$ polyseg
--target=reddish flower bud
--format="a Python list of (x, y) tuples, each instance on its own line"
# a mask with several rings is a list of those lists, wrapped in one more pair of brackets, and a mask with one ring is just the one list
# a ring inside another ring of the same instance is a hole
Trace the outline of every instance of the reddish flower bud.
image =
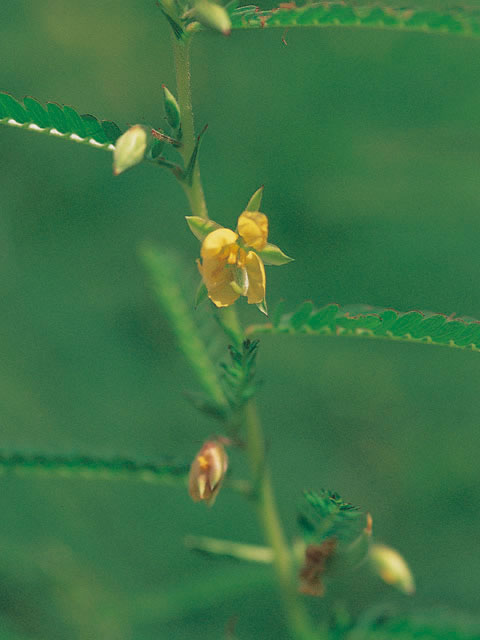
[(228, 467), (228, 457), (223, 445), (216, 440), (212, 440), (206, 442), (199, 451), (191, 465), (189, 476), (189, 493), (194, 502), (205, 501), (208, 506), (212, 506), (221, 487), (226, 472)]

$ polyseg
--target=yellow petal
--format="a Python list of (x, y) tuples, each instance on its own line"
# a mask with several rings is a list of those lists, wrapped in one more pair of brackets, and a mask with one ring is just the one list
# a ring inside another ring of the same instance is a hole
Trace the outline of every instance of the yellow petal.
[(268, 232), (268, 221), (267, 216), (260, 212), (244, 211), (239, 217), (237, 226), (239, 234), (246, 245), (257, 250), (262, 250), (265, 246), (267, 242)]
[(234, 276), (232, 268), (227, 265), (227, 261), (216, 258), (204, 259), (203, 264), (199, 264), (198, 266), (207, 290), (209, 297), (217, 307), (222, 307), (229, 306), (237, 300), (240, 294), (232, 288), (231, 284), (234, 280)]
[(226, 249), (230, 246), (235, 244), (238, 236), (234, 231), (224, 228), (220, 228), (213, 231), (206, 236), (201, 247), (201, 255), (203, 259), (219, 257), (225, 249)]
[(266, 280), (264, 267), (263, 263), (259, 257), (255, 252), (252, 251), (247, 254), (246, 261), (246, 268), (249, 282), (248, 287), (247, 294), (248, 304), (259, 304), (265, 299)]

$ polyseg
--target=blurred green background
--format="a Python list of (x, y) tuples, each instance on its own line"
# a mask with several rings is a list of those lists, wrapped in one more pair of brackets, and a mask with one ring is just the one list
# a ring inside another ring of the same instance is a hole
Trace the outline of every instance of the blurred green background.
[[(268, 303), (285, 298), (290, 310), (307, 298), (318, 304), (362, 302), (404, 310), (422, 309), (480, 317), (480, 178), (480, 40), (336, 28), (288, 31), (285, 47), (281, 30), (235, 33), (228, 39), (204, 33), (194, 41), (193, 83), (197, 125), (210, 124), (202, 149), (201, 166), (212, 219), (231, 226), (254, 190), (265, 183), (263, 209), (270, 217), (271, 239), (297, 259), (291, 266), (268, 271)], [(0, 296), (0, 448), (7, 451), (123, 455), (154, 461), (167, 454), (189, 459), (216, 426), (194, 411), (182, 393), (198, 386), (178, 351), (167, 321), (156, 308), (136, 249), (146, 239), (177, 250), (184, 260), (183, 285), (186, 295), (194, 295), (198, 243), (186, 229), (187, 203), (172, 176), (148, 164), (113, 179), (110, 154), (5, 127), (0, 132)], [(480, 356), (476, 353), (416, 345), (323, 338), (264, 337), (259, 358), (260, 398), (274, 479), (289, 534), (295, 534), (295, 506), (302, 489), (328, 487), (373, 514), (376, 536), (401, 550), (414, 570), (419, 590), (412, 600), (395, 593), (364, 571), (330, 589), (327, 600), (310, 602), (315, 615), (341, 601), (355, 614), (373, 603), (393, 603), (406, 610), (440, 605), (475, 613), (478, 608), (479, 535)], [(224, 491), (211, 511), (190, 501), (186, 491), (133, 482), (0, 476), (0, 638), (129, 640), (221, 638), (228, 621), (236, 615), (238, 638), (287, 639), (269, 569), (198, 557), (184, 548), (181, 538), (188, 533), (256, 542), (262, 540), (250, 504)], [(0, 6), (1, 90), (67, 104), (118, 123), (163, 122), (161, 82), (174, 89), (170, 36), (154, 0), (15, 2)], [(247, 322), (260, 320), (257, 310), (240, 306)]]

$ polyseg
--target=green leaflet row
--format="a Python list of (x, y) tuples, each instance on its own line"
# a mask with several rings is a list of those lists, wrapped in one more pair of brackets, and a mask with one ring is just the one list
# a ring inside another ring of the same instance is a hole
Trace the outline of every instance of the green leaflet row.
[(100, 121), (94, 116), (87, 114), (79, 115), (76, 110), (69, 106), (61, 106), (52, 102), (47, 103), (45, 107), (38, 101), (31, 97), (26, 97), (22, 103), (8, 93), (0, 92), (0, 124), (48, 134), (57, 137), (112, 151), (115, 143), (122, 133), (118, 125), (110, 121)]
[(296, 7), (295, 2), (281, 3), (279, 8), (263, 11), (254, 6), (240, 7), (231, 13), (232, 29), (243, 29), (281, 27), (315, 27), (336, 26), (382, 28), (439, 33), (444, 32), (476, 37), (480, 36), (480, 10), (454, 7), (458, 3), (453, 3), (454, 8), (441, 8), (441, 2), (435, 3), (432, 10), (419, 7), (417, 2), (417, 8), (397, 8), (386, 6), (352, 6), (344, 2), (329, 2), (310, 4), (303, 7)]
[(80, 475), (95, 478), (105, 478), (126, 477), (143, 481), (164, 483), (183, 482), (188, 474), (189, 466), (185, 464), (174, 464), (170, 462), (156, 463), (141, 463), (127, 458), (117, 458), (103, 459), (94, 457), (78, 456), (66, 456), (12, 453), (0, 452), (0, 473), (15, 472), (25, 473), (29, 472), (42, 473), (46, 475), (67, 475), (71, 476)]
[(275, 333), (350, 336), (359, 336), (404, 341), (427, 343), (480, 351), (480, 322), (470, 318), (460, 318), (427, 312), (414, 311), (400, 312), (390, 309), (370, 307), (366, 305), (358, 305), (350, 307), (342, 307), (337, 304), (331, 304), (316, 310), (312, 302), (306, 302), (293, 313), (281, 314), (281, 307), (274, 312), (272, 322), (250, 326), (247, 334)]

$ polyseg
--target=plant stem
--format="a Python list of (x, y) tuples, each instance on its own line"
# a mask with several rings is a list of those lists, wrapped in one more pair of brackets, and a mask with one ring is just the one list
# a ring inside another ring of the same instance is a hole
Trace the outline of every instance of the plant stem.
[(266, 541), (273, 551), (274, 556), (273, 562), (279, 583), (282, 597), (291, 630), (297, 640), (321, 640), (320, 636), (314, 632), (307, 612), (299, 597), (297, 589), (297, 582), (292, 554), (285, 537), (279, 516), (272, 487), (270, 474), (265, 455), (266, 454), (263, 433), (254, 400), (250, 400), (245, 409), (245, 421), (247, 441), (247, 451), (255, 483), (257, 499), (257, 509), (259, 520), (262, 526)]
[[(325, 640), (326, 636), (322, 637), (314, 632), (307, 612), (297, 592), (297, 580), (292, 555), (283, 531), (276, 504), (265, 454), (265, 444), (261, 425), (254, 402), (250, 400), (245, 407), (244, 418), (247, 442), (247, 451), (255, 482), (257, 511), (266, 541), (273, 551), (273, 562), (286, 612), (289, 626), (295, 640)], [(189, 38), (185, 43), (173, 37), (173, 42), (178, 96), (177, 97), (181, 112), (183, 135), (183, 146), (181, 150), (185, 164), (187, 164), (195, 145), (194, 121), (191, 96), (189, 46)], [(193, 214), (209, 219), (197, 162), (193, 177), (192, 185), (183, 184)], [(234, 307), (229, 308), (221, 311), (222, 315), (220, 321), (227, 335), (238, 342), (245, 338)]]
[[(184, 166), (187, 166), (195, 146), (196, 139), (195, 132), (191, 93), (190, 48), (190, 42), (191, 38), (187, 37), (186, 41), (180, 41), (172, 34), (173, 50), (174, 54), (177, 89), (177, 100), (180, 107), (183, 137), (182, 146), (179, 150), (184, 161)], [(192, 214), (208, 220), (208, 215), (206, 203), (200, 176), (198, 158), (195, 166), (191, 185), (185, 182), (181, 182), (189, 202)]]

